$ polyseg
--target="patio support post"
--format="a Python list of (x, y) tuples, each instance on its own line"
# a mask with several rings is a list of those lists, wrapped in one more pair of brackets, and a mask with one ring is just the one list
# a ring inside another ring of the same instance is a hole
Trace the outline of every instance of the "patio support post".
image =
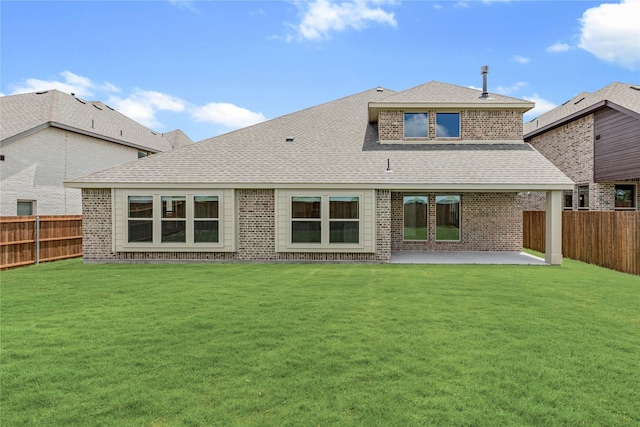
[(551, 265), (562, 265), (562, 191), (548, 191), (546, 195), (546, 225), (545, 262)]

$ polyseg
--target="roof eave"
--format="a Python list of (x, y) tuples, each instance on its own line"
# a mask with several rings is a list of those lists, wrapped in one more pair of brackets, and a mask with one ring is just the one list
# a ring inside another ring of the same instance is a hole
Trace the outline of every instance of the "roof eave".
[(184, 182), (180, 183), (152, 182), (106, 182), (72, 181), (63, 182), (66, 188), (117, 189), (209, 189), (213, 188), (220, 189), (374, 189), (400, 191), (446, 191), (469, 192), (509, 192), (573, 190), (573, 182), (565, 180), (563, 182), (549, 183), (428, 183), (394, 183), (390, 182), (352, 183), (276, 183), (260, 183), (256, 182), (248, 183), (202, 183)]
[[(572, 121), (579, 119), (595, 112), (603, 108), (608, 107), (640, 120), (640, 113), (619, 105), (608, 100), (602, 100), (586, 108), (571, 114), (564, 117), (528, 133), (523, 136), (523, 140), (527, 141), (534, 137), (559, 127)], [(536, 118), (531, 121), (537, 120)]]
[(7, 144), (21, 139), (36, 133), (49, 127), (52, 127), (65, 130), (103, 140), (128, 147), (153, 153), (159, 153), (161, 150), (137, 144), (111, 137), (101, 134), (88, 131), (53, 121), (49, 121), (6, 138), (0, 141), (4, 144)]

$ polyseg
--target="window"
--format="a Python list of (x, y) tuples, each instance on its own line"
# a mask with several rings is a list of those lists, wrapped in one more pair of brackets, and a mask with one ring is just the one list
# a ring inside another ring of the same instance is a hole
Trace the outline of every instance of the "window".
[(403, 239), (406, 241), (423, 241), (428, 240), (428, 196), (404, 196), (403, 204), (404, 206), (404, 230)]
[(219, 242), (219, 200), (218, 196), (194, 196), (194, 243), (215, 243)]
[(588, 184), (583, 186), (578, 186), (578, 208), (581, 209), (588, 209), (589, 207), (589, 188)]
[(436, 113), (436, 138), (460, 138), (460, 113)]
[(30, 201), (18, 200), (17, 203), (17, 216), (30, 216), (35, 214), (35, 201)]
[(321, 243), (321, 197), (292, 197), (291, 208), (291, 243)]
[(460, 241), (460, 195), (447, 195), (445, 196), (436, 196), (436, 241)]
[(319, 246), (325, 244), (360, 244), (360, 196), (291, 196), (291, 244), (310, 244)]
[(161, 199), (162, 209), (161, 232), (161, 242), (175, 242), (186, 243), (186, 196), (162, 196)]
[(428, 113), (404, 113), (404, 138), (428, 138)]
[(329, 243), (359, 243), (359, 197), (329, 197), (330, 209), (330, 218), (329, 222), (330, 234)]
[(636, 207), (636, 186), (633, 184), (616, 184), (614, 188), (615, 188), (615, 209), (632, 209)]
[(208, 195), (128, 195), (126, 199), (127, 203), (127, 226), (126, 243), (165, 246), (177, 245), (176, 247), (197, 244), (220, 244), (220, 211), (219, 206), (220, 196)]
[(128, 242), (153, 242), (153, 196), (128, 196)]
[(563, 192), (563, 208), (568, 210), (573, 209), (573, 191), (571, 190), (566, 190), (564, 191)]

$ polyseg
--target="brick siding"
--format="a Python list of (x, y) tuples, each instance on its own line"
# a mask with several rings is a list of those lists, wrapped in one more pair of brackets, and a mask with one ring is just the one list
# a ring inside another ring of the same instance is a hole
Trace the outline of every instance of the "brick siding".
[[(472, 141), (495, 140), (522, 140), (523, 125), (521, 112), (514, 110), (460, 110), (461, 137), (455, 139)], [(435, 138), (436, 132), (436, 114), (439, 110), (427, 110), (429, 119), (429, 137), (424, 139), (404, 138), (404, 110), (380, 110), (379, 115), (379, 121), (378, 128), (380, 141), (430, 141), (441, 140)], [(451, 140), (451, 138), (446, 138), (441, 141)]]
[(378, 231), (375, 253), (275, 253), (275, 190), (236, 190), (237, 198), (238, 240), (236, 253), (212, 252), (112, 252), (112, 202), (110, 189), (83, 189), (83, 255), (85, 263), (104, 263), (191, 262), (219, 261), (234, 262), (315, 262), (319, 261), (336, 262), (342, 261), (361, 262), (389, 262), (390, 258), (390, 191), (386, 190), (378, 191), (376, 207)]
[[(461, 242), (450, 242), (436, 241), (435, 237), (436, 221), (436, 210), (435, 197), (438, 193), (413, 193), (393, 192), (391, 201), (392, 211), (391, 231), (392, 251), (409, 250), (436, 251), (520, 251), (522, 247), (522, 210), (517, 193), (442, 193), (446, 194), (460, 194), (461, 198), (460, 228)], [(404, 195), (428, 195), (428, 241), (404, 241), (404, 212), (403, 199)]]
[(589, 115), (542, 134), (531, 139), (530, 144), (577, 184), (586, 184), (593, 181), (594, 150), (594, 122), (593, 115)]

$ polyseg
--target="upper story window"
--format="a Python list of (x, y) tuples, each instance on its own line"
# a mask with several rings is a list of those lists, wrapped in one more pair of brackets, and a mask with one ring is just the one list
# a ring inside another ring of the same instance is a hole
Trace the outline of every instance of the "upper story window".
[(460, 138), (460, 113), (448, 113), (436, 113), (436, 138)]
[(410, 113), (404, 113), (404, 138), (428, 138), (428, 130), (429, 126), (428, 113), (424, 112), (414, 112)]
[(615, 209), (632, 209), (636, 207), (636, 186), (633, 184), (615, 184)]

